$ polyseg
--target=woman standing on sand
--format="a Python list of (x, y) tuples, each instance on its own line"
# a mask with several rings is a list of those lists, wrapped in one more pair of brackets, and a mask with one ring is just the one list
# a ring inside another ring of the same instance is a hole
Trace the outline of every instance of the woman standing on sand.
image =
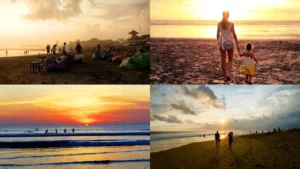
[[(234, 41), (235, 41), (237, 46), (237, 50), (240, 51), (239, 45), (238, 43), (237, 36), (235, 32), (234, 24), (232, 22), (228, 21), (229, 16), (229, 12), (228, 11), (224, 11), (223, 13), (223, 17), (222, 21), (218, 23), (217, 34), (217, 39), (219, 48), (221, 55), (221, 65), (224, 77), (224, 81), (229, 81), (231, 80), (230, 77), (232, 69), (233, 60), (234, 48)], [(228, 63), (229, 61), (228, 68), (228, 74), (226, 71), (226, 51), (228, 55)]]

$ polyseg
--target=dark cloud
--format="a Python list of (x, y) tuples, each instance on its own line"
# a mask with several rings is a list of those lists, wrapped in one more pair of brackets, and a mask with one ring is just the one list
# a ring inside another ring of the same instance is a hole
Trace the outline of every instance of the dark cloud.
[(226, 109), (226, 103), (225, 96), (223, 96), (220, 98), (218, 98), (212, 89), (211, 89), (207, 86), (201, 85), (197, 87), (195, 86), (194, 86), (189, 87), (184, 85), (180, 87), (182, 91), (182, 94), (186, 96), (191, 97), (195, 99), (207, 98), (208, 99), (207, 104), (212, 106), (216, 108), (222, 109)]
[(171, 115), (170, 115), (167, 117), (162, 116), (154, 114), (152, 114), (151, 117), (151, 121), (156, 121), (156, 120), (165, 122), (170, 123), (175, 123), (179, 124), (184, 123), (175, 116)]
[(199, 123), (195, 122), (191, 120), (186, 120), (185, 122), (186, 124), (197, 125), (202, 125)]
[(170, 104), (170, 107), (174, 109), (178, 110), (184, 114), (194, 115), (198, 115), (197, 114), (195, 111), (191, 110), (186, 101), (182, 100), (180, 101), (179, 101), (175, 103)]
[(167, 113), (169, 110), (170, 109), (169, 105), (165, 104), (151, 104), (151, 111), (152, 113), (159, 112), (160, 114), (165, 113)]

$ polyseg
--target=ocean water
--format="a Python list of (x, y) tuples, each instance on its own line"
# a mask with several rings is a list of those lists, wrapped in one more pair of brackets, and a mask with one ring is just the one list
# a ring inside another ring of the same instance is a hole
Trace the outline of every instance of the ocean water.
[[(81, 127), (77, 126), (57, 127), (50, 126), (40, 127), (36, 126), (22, 127), (0, 127), (0, 168), (31, 168), (35, 169), (48, 168), (56, 169), (67, 168), (107, 168), (111, 169), (120, 168), (137, 168), (146, 169), (150, 168), (150, 132), (149, 125), (108, 125), (104, 126), (97, 126)], [(58, 133), (55, 133), (55, 129), (58, 129)], [(75, 133), (71, 132), (74, 127)], [(49, 132), (45, 134), (47, 128)], [(68, 130), (64, 134), (64, 129)]]
[[(274, 40), (283, 39), (287, 40), (292, 39), (299, 39), (300, 37), (299, 26), (300, 28), (300, 21), (233, 21), (238, 38), (239, 39), (267, 39)], [(158, 38), (195, 38), (216, 39), (217, 25), (219, 21), (151, 21), (151, 27), (150, 31), (151, 33), (151, 37)]]
[[(157, 152), (165, 150), (171, 149), (192, 143), (199, 142), (214, 140), (215, 140), (214, 136), (215, 132), (209, 131), (203, 131), (199, 132), (165, 132), (151, 133), (151, 152)], [(247, 131), (233, 131), (234, 135), (242, 135), (249, 134), (249, 132)], [(219, 131), (221, 139), (226, 138), (229, 131)]]
[[(8, 52), (6, 55), (6, 50), (0, 50), (0, 57), (8, 57), (21, 56), (25, 56), (27, 55), (25, 54), (24, 55), (24, 50), (8, 50)], [(27, 54), (28, 55), (34, 55), (45, 54), (45, 51), (29, 51), (29, 54)]]

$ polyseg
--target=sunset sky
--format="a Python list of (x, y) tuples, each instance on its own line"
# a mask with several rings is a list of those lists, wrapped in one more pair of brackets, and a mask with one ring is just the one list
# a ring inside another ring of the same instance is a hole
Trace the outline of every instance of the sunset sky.
[(222, 11), (227, 10), (230, 12), (230, 19), (233, 20), (299, 20), (300, 16), (300, 1), (298, 0), (228, 0), (224, 1), (220, 0), (150, 0), (151, 20), (216, 20), (220, 20), (222, 16)]
[(142, 34), (147, 34), (150, 32), (149, 27), (150, 10), (149, 9), (149, 0), (109, 0), (48, 0), (0, 0), (0, 48), (17, 47), (28, 45), (46, 46), (46, 44), (55, 44), (56, 40), (62, 43), (65, 42), (74, 41), (78, 39), (83, 40), (88, 40), (92, 38), (109, 39), (127, 38), (130, 31), (134, 29)]
[(134, 85), (132, 86), (128, 85), (124, 86), (120, 85), (113, 85), (107, 86), (103, 85), (99, 86), (83, 86), (85, 85), (77, 86), (68, 85), (58, 86), (42, 86), (31, 85), (27, 86), (0, 86), (0, 126), (33, 125), (79, 125), (124, 124), (149, 124), (149, 109), (150, 105), (149, 101), (150, 97), (149, 91), (150, 87), (145, 85), (141, 86)]
[(262, 86), (258, 85), (252, 86), (203, 86), (180, 86), (156, 85), (151, 87), (151, 131), (181, 131), (192, 130), (190, 131), (225, 129), (246, 130), (256, 129), (257, 130), (270, 130), (276, 127), (287, 128), (300, 127), (300, 107), (299, 103), (300, 97), (300, 86), (294, 85), (286, 85), (280, 86), (274, 85)]

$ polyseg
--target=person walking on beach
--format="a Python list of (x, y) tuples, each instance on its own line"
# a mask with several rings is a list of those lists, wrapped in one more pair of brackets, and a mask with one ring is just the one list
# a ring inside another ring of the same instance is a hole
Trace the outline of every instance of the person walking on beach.
[(45, 132), (46, 135), (48, 132), (48, 128)]
[(219, 135), (218, 130), (215, 134), (216, 147), (219, 147), (220, 137), (220, 133)]
[(229, 144), (229, 148), (233, 147), (232, 146), (233, 138), (233, 132), (231, 130), (228, 135)]
[(66, 129), (64, 129), (64, 133), (68, 132), (66, 130)]
[(82, 50), (82, 48), (79, 42), (78, 42), (75, 49), (77, 53), (77, 54), (81, 54)]
[(252, 77), (254, 76), (255, 72), (254, 73), (255, 69), (255, 66), (253, 61), (255, 61), (257, 65), (258, 63), (258, 61), (254, 55), (252, 51), (253, 49), (253, 44), (251, 43), (247, 43), (246, 47), (245, 45), (246, 52), (242, 53), (239, 53), (240, 56), (245, 56), (243, 63), (244, 65), (244, 73), (246, 77), (245, 82), (245, 83), (252, 84)]
[[(223, 11), (223, 17), (222, 21), (218, 23), (217, 30), (217, 39), (220, 52), (221, 56), (221, 65), (224, 77), (224, 81), (231, 81), (231, 77), (230, 79), (232, 68), (233, 63), (234, 45), (234, 40), (237, 46), (237, 50), (240, 51), (240, 50), (237, 37), (234, 26), (234, 24), (228, 20), (229, 16), (229, 12), (227, 11)], [(228, 55), (228, 73), (226, 70), (226, 51)]]
[(75, 131), (74, 127), (72, 130), (73, 134)]
[(56, 134), (57, 133), (57, 129), (55, 129)]

